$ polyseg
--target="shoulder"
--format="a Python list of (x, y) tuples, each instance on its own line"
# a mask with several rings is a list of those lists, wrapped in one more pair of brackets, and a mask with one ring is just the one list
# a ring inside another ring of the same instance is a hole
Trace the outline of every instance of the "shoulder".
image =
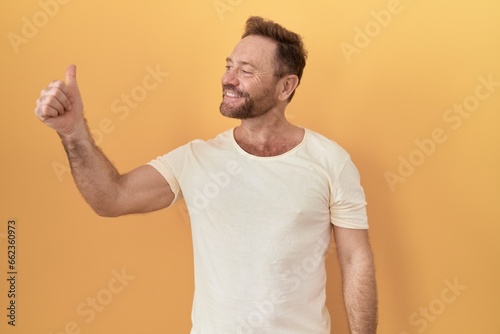
[(338, 178), (347, 165), (351, 165), (352, 163), (349, 153), (340, 145), (335, 141), (317, 132), (307, 129), (306, 130), (306, 135), (303, 148), (300, 154), (302, 159), (306, 160), (309, 164), (314, 165), (320, 170), (323, 170), (333, 182)]
[(222, 155), (227, 154), (232, 145), (232, 130), (227, 130), (210, 139), (194, 139), (176, 148), (163, 156), (177, 163), (185, 163), (189, 161), (208, 161), (219, 158)]
[(349, 155), (347, 151), (335, 141), (315, 131), (305, 128), (306, 138), (306, 146), (308, 150), (316, 151), (317, 153), (321, 153), (328, 157), (333, 158), (337, 160), (340, 159), (340, 160), (349, 159)]
[(210, 148), (218, 148), (227, 147), (231, 141), (232, 129), (223, 132), (210, 139), (206, 140), (202, 139), (194, 139), (173, 149), (161, 156), (165, 159), (172, 160), (184, 160), (187, 156), (195, 154), (195, 155), (205, 151), (210, 151)]
[(208, 149), (226, 148), (231, 145), (232, 137), (232, 129), (220, 133), (214, 137), (209, 139), (194, 139), (179, 146), (167, 153), (166, 156), (172, 153), (177, 154), (186, 154), (204, 151)]
[(214, 137), (206, 140), (202, 139), (196, 139), (191, 141), (184, 145), (188, 149), (195, 150), (199, 149), (216, 148), (226, 147), (228, 145), (232, 142), (232, 137), (233, 129), (229, 129), (220, 133)]

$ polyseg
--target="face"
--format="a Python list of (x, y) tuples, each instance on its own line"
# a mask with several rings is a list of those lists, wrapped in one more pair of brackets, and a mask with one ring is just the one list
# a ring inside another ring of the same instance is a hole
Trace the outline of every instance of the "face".
[(274, 64), (276, 45), (275, 41), (259, 36), (254, 36), (250, 35), (241, 40), (236, 46), (232, 53), (226, 60), (226, 71), (222, 78), (223, 100), (220, 106), (220, 111), (222, 115), (233, 118), (242, 119), (254, 118), (265, 114), (276, 106), (278, 102), (277, 93), (277, 81), (274, 75)]

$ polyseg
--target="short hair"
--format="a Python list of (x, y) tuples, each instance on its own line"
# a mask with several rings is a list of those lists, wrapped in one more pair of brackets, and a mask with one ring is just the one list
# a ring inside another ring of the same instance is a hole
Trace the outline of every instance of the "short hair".
[[(269, 38), (277, 42), (276, 56), (277, 68), (274, 74), (276, 78), (280, 79), (289, 74), (293, 74), (297, 75), (300, 84), (307, 57), (307, 51), (304, 46), (301, 36), (272, 21), (256, 16), (252, 16), (247, 19), (245, 30), (242, 36), (244, 38), (250, 35), (256, 35)], [(291, 101), (295, 91), (290, 96), (288, 101)]]

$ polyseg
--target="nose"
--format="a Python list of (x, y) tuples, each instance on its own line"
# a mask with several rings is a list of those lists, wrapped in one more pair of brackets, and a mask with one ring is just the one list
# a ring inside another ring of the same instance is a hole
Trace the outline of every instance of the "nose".
[(236, 71), (233, 69), (228, 69), (223, 75), (221, 80), (223, 85), (232, 85), (237, 86), (239, 85), (239, 81), (237, 77)]

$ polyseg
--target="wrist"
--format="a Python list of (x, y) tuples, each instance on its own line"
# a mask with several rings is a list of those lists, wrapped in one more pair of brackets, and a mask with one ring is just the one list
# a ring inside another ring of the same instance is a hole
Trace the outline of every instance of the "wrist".
[(86, 141), (92, 141), (92, 137), (86, 121), (83, 117), (79, 122), (75, 123), (71, 129), (63, 129), (57, 133), (63, 142), (68, 144)]

